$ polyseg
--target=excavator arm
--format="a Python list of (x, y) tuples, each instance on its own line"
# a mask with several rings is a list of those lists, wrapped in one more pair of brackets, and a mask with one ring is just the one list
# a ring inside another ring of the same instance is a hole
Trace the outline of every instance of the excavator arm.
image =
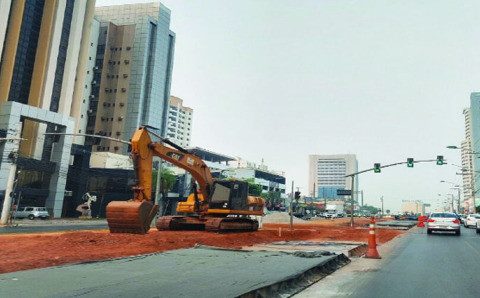
[(145, 127), (141, 127), (134, 134), (131, 140), (131, 155), (133, 162), (137, 180), (135, 186), (133, 186), (134, 195), (132, 201), (112, 201), (107, 206), (107, 220), (111, 232), (120, 233), (136, 233), (143, 234), (149, 231), (151, 221), (155, 215), (158, 209), (158, 205), (152, 205), (152, 169), (153, 157), (157, 156), (189, 172), (199, 185), (198, 191), (201, 195), (203, 199), (199, 212), (205, 212), (208, 207), (208, 201), (213, 183), (213, 178), (207, 165), (198, 157), (181, 148), (174, 148), (158, 142), (152, 142), (148, 131)]
[(132, 139), (132, 150), (131, 155), (133, 160), (136, 173), (138, 179), (137, 184), (134, 188), (134, 201), (140, 201), (144, 200), (151, 201), (152, 179), (152, 168), (153, 156), (157, 156), (166, 161), (189, 172), (199, 185), (199, 192), (204, 198), (208, 198), (213, 184), (213, 178), (208, 167), (201, 158), (182, 149), (181, 150), (167, 146), (162, 143), (151, 141), (148, 131), (144, 128), (140, 128), (135, 133)]

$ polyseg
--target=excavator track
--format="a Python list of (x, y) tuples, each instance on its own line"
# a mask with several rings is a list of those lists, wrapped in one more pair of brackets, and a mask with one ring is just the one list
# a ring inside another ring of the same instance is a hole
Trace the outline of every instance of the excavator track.
[(217, 232), (253, 231), (257, 231), (259, 225), (257, 220), (247, 218), (229, 217), (203, 217), (203, 218), (192, 216), (163, 216), (158, 219), (156, 226), (158, 230), (203, 230)]
[(209, 231), (222, 232), (249, 231), (257, 231), (259, 226), (258, 221), (249, 218), (227, 217), (210, 217), (206, 218), (205, 225), (205, 230)]
[(109, 229), (111, 233), (123, 233), (146, 234), (150, 228), (150, 224), (158, 209), (158, 205), (153, 205), (152, 203), (144, 201), (140, 202), (130, 201), (112, 201), (107, 205), (106, 214)]
[(162, 230), (205, 230), (205, 221), (200, 219), (199, 217), (191, 216), (162, 216), (157, 220), (156, 225), (157, 229), (161, 231)]

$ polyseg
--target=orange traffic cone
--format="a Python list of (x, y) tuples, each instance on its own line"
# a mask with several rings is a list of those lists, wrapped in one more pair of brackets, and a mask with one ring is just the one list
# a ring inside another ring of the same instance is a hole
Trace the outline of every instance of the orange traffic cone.
[(369, 228), (368, 249), (365, 258), (381, 259), (381, 258), (377, 250), (376, 238), (375, 231), (375, 219), (372, 215), (369, 227)]

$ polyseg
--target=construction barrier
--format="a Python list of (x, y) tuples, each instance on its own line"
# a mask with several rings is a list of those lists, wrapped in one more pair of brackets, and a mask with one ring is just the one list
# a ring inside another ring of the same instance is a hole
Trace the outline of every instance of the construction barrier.
[(372, 216), (371, 219), (369, 227), (368, 245), (368, 249), (366, 255), (365, 253), (365, 258), (381, 259), (381, 258), (378, 252), (377, 247), (375, 231), (375, 217)]

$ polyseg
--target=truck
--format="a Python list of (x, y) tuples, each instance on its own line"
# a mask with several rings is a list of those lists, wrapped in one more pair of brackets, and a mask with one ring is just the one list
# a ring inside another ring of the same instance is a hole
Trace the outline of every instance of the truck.
[(328, 204), (326, 205), (325, 216), (327, 218), (331, 218), (344, 217), (344, 205), (342, 204), (337, 204)]

